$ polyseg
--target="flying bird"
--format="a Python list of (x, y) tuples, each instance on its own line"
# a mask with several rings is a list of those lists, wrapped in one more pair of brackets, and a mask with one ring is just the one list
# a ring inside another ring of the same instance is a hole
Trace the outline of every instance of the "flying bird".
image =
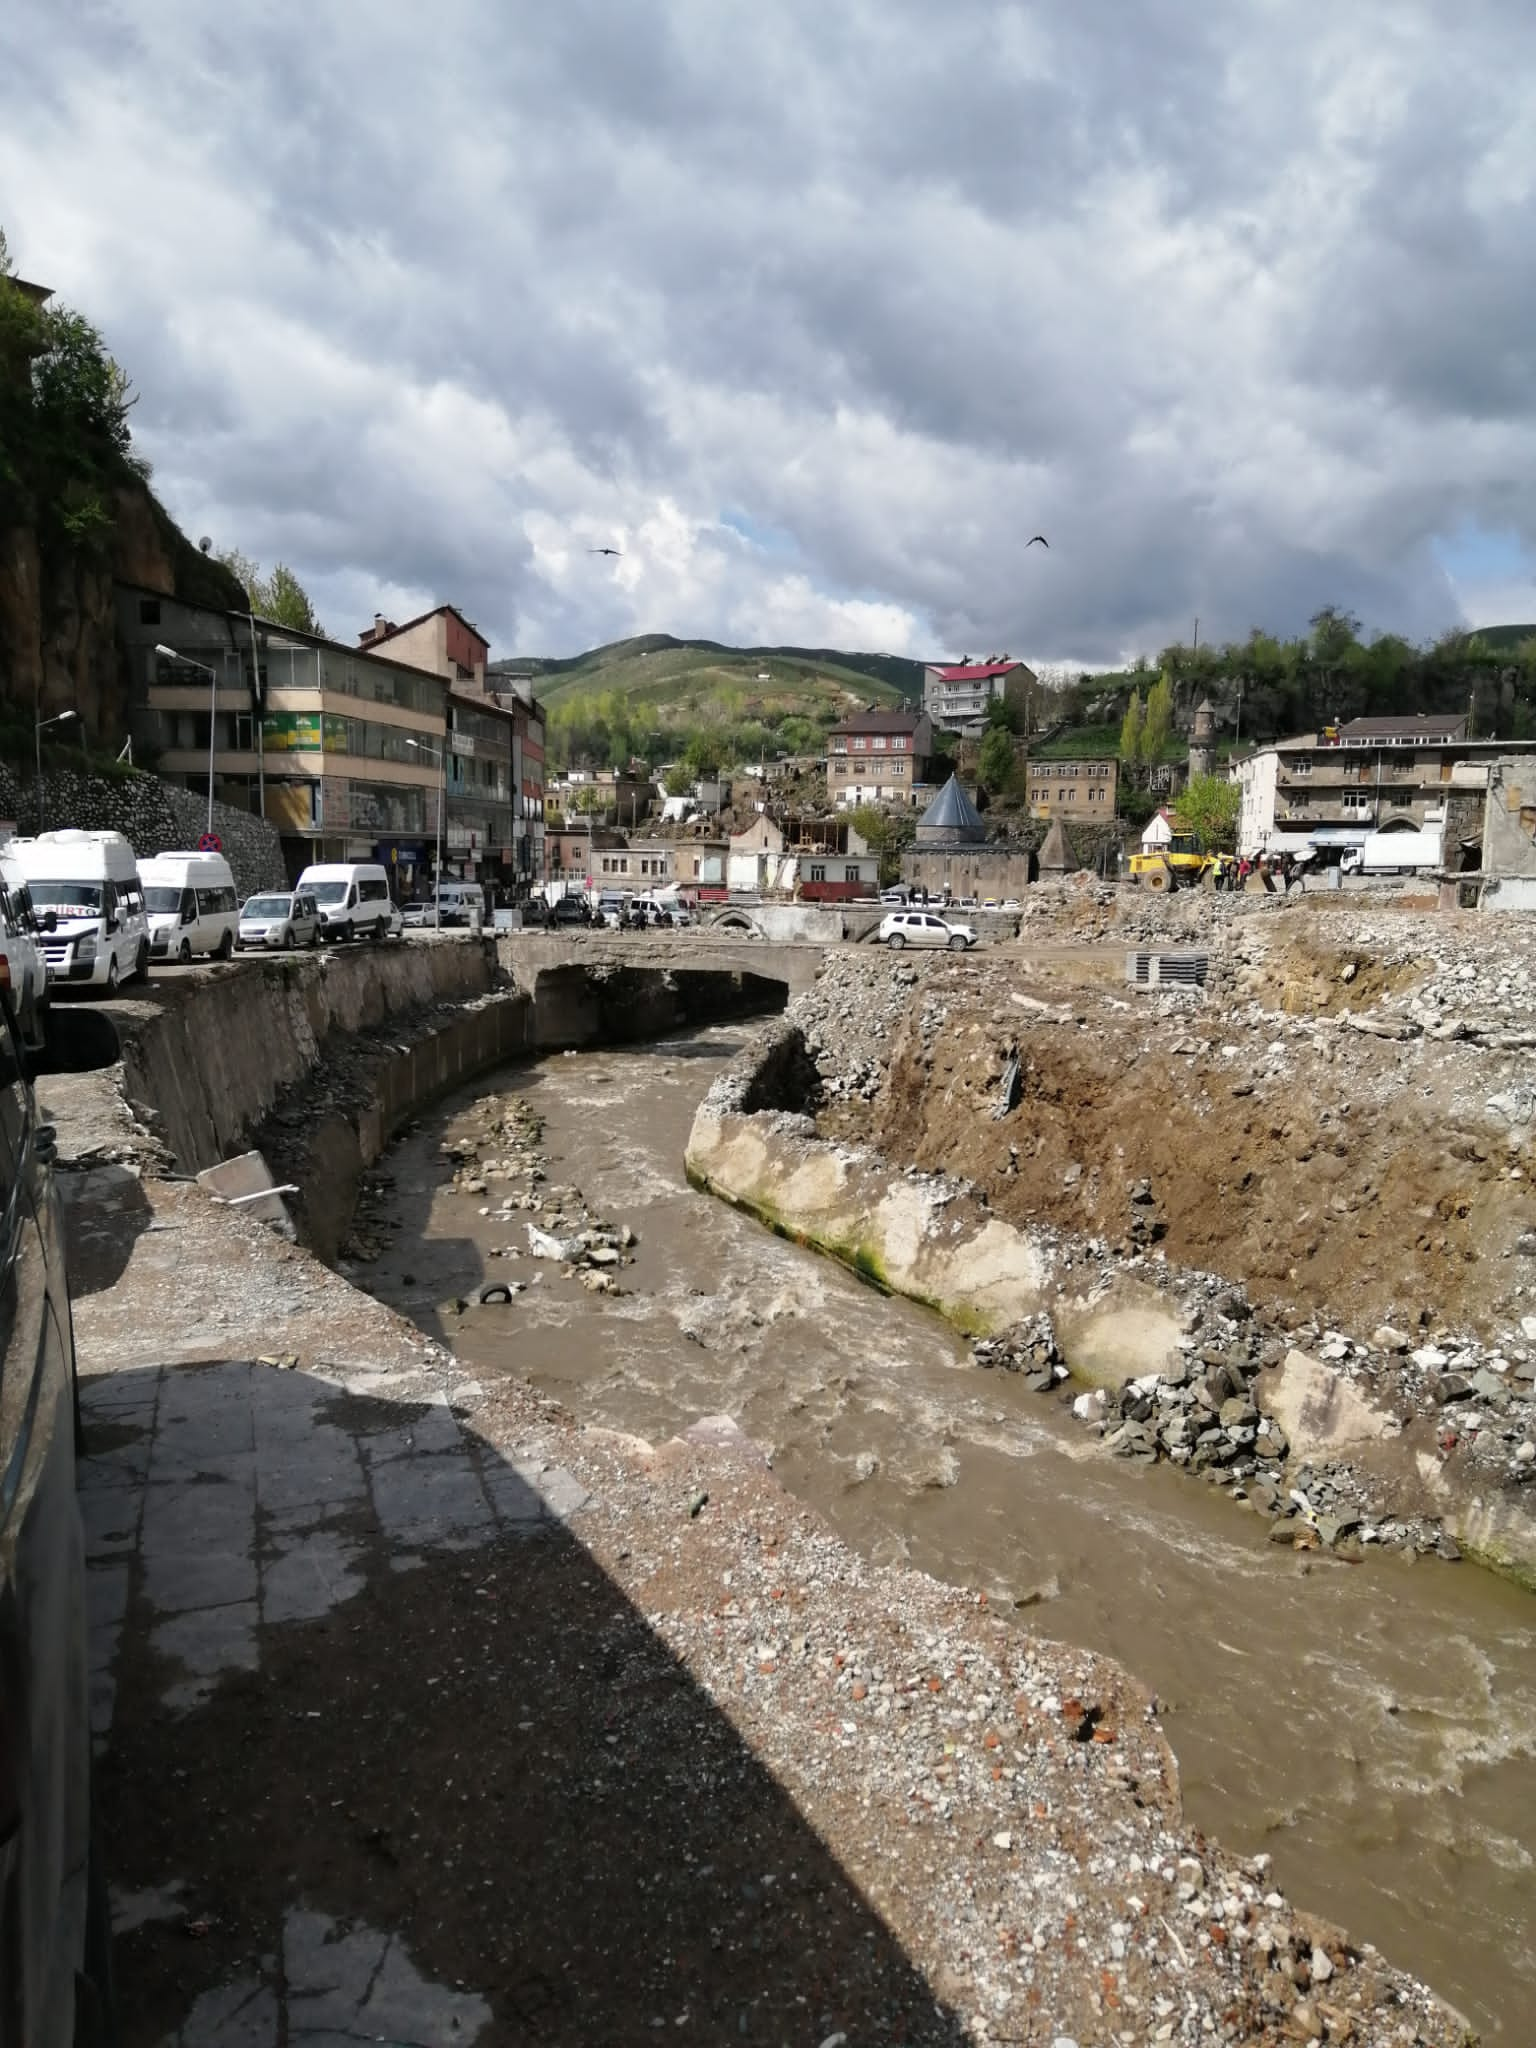
[(618, 557), (622, 552), (614, 547), (600, 547), (590, 548), (586, 551), (597, 555), (612, 556)]
[(1049, 543), (1042, 534), (1035, 534), (1026, 545), (1033, 545), (1037, 543), (1049, 549)]

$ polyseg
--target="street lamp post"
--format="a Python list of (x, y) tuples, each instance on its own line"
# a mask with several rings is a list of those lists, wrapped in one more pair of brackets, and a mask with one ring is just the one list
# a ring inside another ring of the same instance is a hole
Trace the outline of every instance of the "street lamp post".
[[(440, 785), (437, 811), (436, 868), (434, 879), (434, 927), (441, 932), (441, 893), (444, 822), (446, 795), (446, 743), (437, 749), (440, 766)], [(425, 743), (408, 738), (405, 743), (414, 750), (432, 753), (432, 748)]]
[(76, 720), (80, 714), (71, 709), (45, 719), (37, 719), (35, 725), (35, 800), (37, 815), (36, 832), (41, 833), (44, 828), (44, 791), (41, 760), (41, 734), (46, 728)]
[(208, 771), (207, 817), (206, 831), (211, 838), (213, 831), (216, 708), (218, 675), (215, 669), (162, 644), (157, 644), (154, 650), (157, 654), (199, 669), (210, 676), (210, 725)]

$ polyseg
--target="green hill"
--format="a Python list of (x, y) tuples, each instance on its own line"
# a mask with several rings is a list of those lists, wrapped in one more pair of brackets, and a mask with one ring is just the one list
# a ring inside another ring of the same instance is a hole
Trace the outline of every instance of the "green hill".
[(1461, 637), (1462, 645), (1475, 640), (1488, 650), (1515, 650), (1536, 638), (1536, 624), (1507, 624), (1476, 628)]
[(893, 705), (921, 699), (922, 663), (895, 656), (788, 647), (735, 648), (709, 641), (682, 641), (667, 635), (648, 635), (606, 645), (571, 659), (521, 659), (491, 665), (494, 671), (528, 674), (548, 711), (555, 758), (598, 763), (638, 754), (656, 762), (682, 752), (695, 736), (707, 734), (727, 759), (816, 750), (823, 732), (844, 715), (870, 704)]

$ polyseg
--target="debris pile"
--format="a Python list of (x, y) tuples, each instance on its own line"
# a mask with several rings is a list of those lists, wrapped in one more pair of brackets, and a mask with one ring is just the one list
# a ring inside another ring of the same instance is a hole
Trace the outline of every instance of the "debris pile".
[[(525, 1216), (526, 1247), (512, 1242), (490, 1248), (488, 1256), (501, 1259), (531, 1258), (560, 1264), (567, 1275), (576, 1274), (589, 1292), (619, 1295), (618, 1268), (633, 1263), (634, 1231), (593, 1215), (578, 1187), (549, 1185), (542, 1143), (543, 1121), (523, 1096), (509, 1094), (482, 1098), (441, 1147), (443, 1157), (454, 1165), (450, 1186), (455, 1193), (472, 1197), (499, 1191), (478, 1213), (496, 1222), (511, 1224), (520, 1213)], [(490, 1299), (512, 1299), (527, 1283), (500, 1282), (479, 1290), (474, 1303), (482, 1306)]]

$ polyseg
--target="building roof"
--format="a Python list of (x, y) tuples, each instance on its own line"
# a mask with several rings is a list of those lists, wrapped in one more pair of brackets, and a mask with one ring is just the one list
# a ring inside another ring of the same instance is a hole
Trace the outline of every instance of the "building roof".
[(915, 733), (926, 714), (909, 710), (871, 708), (851, 715), (832, 728), (834, 734)]
[(441, 604), (399, 625), (376, 614), (375, 623), (359, 635), (359, 644), (370, 649), (377, 648), (390, 639), (413, 629), (431, 618), (444, 614), (452, 614), (488, 651), (489, 644), (476, 626), (453, 604)]
[(952, 775), (918, 820), (918, 831), (930, 833), (943, 832), (957, 838), (974, 837), (981, 840), (985, 835), (985, 825), (977, 809), (960, 784), (957, 775)]
[(1038, 856), (1040, 873), (1060, 875), (1077, 871), (1080, 864), (1073, 849), (1062, 819), (1058, 817), (1052, 821)]
[(1403, 736), (1418, 739), (1431, 735), (1450, 740), (1464, 738), (1467, 721), (1466, 714), (1421, 714), (1357, 718), (1339, 725), (1339, 741), (1370, 739), (1389, 741)]
[(928, 664), (928, 672), (945, 681), (980, 681), (1006, 675), (1024, 666), (1023, 662), (1011, 659), (977, 664), (960, 664), (952, 665)]

